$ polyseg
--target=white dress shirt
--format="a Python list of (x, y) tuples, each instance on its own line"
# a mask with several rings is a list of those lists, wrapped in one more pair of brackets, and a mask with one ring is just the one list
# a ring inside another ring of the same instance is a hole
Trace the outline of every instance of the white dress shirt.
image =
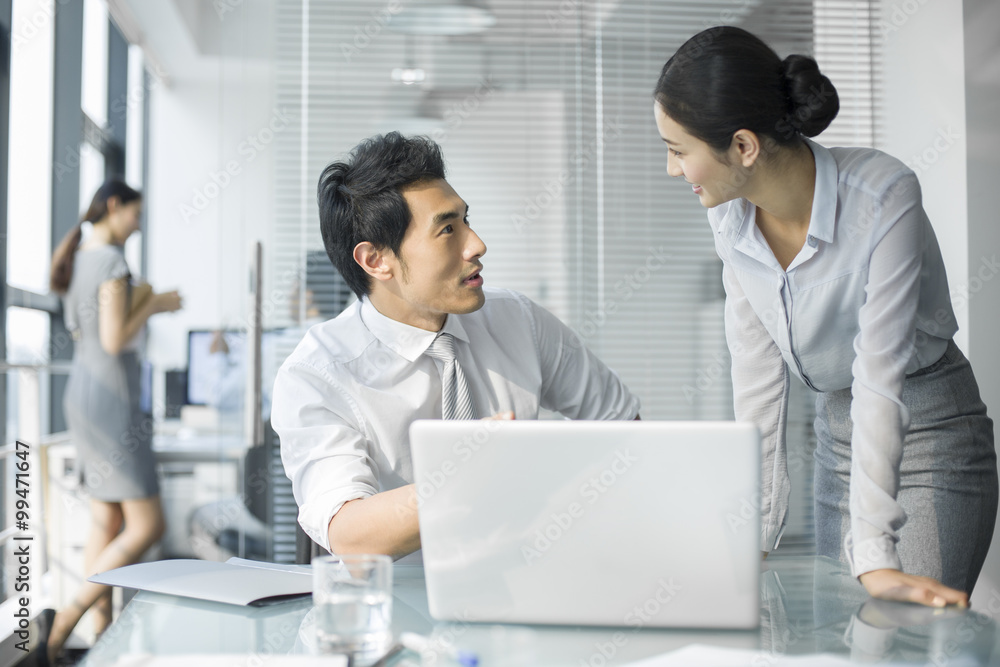
[[(340, 316), (312, 327), (278, 372), (273, 391), (272, 424), (280, 438), (282, 460), (299, 508), (299, 521), (306, 533), (329, 551), (328, 528), (331, 519), (344, 503), (410, 484), (414, 479), (408, 436), (409, 425), (416, 419), (440, 419), (443, 411), (439, 362), (423, 354), (437, 334), (384, 317), (366, 297), (347, 308)], [(640, 404), (618, 377), (584, 346), (577, 335), (553, 315), (519, 293), (486, 288), (484, 307), (472, 313), (448, 316), (442, 331), (454, 335), (456, 351), (479, 415), (488, 416), (511, 410), (517, 419), (536, 419), (541, 406), (573, 419), (634, 419)]]
[(755, 205), (741, 198), (708, 210), (718, 253), (724, 263), (726, 334), (733, 361), (734, 404), (737, 419), (756, 422), (762, 433), (762, 549), (770, 551), (777, 545), (786, 520), (789, 493), (785, 441), (789, 369), (815, 392), (852, 389), (852, 459), (850, 489), (851, 530), (845, 550), (855, 576), (880, 568), (901, 568), (894, 546), (906, 517), (896, 499), (903, 440), (909, 428), (909, 415), (901, 399), (905, 375), (938, 361), (957, 329), (941, 254), (933, 230), (922, 207), (920, 187), (915, 174), (899, 161), (877, 150), (861, 148), (825, 148), (808, 140), (816, 162), (816, 181), (807, 241), (787, 269), (783, 271), (755, 223)]

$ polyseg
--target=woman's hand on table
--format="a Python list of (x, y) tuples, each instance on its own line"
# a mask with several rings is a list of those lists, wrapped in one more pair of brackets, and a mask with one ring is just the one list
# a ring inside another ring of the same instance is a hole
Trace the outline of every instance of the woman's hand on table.
[(894, 569), (878, 569), (860, 575), (859, 579), (872, 597), (887, 600), (910, 602), (933, 607), (942, 607), (953, 604), (963, 607), (968, 607), (968, 595), (964, 592), (948, 587), (933, 578), (908, 574)]

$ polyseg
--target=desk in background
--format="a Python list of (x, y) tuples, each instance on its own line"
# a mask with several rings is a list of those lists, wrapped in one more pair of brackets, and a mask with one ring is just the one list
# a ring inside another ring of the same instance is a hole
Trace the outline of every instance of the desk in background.
[(161, 498), (166, 519), (166, 533), (161, 541), (164, 557), (196, 557), (191, 545), (189, 522), (192, 513), (198, 508), (226, 498), (239, 496), (243, 491), (243, 460), (248, 448), (240, 433), (196, 431), (182, 428), (176, 429), (167, 427), (154, 434), (152, 444), (157, 459), (161, 484)]
[[(159, 422), (152, 442), (158, 465), (167, 531), (160, 543), (147, 556), (151, 558), (176, 557), (193, 557), (191, 530), (191, 518), (194, 511), (228, 499), (246, 501), (251, 495), (246, 487), (246, 463), (248, 448), (242, 435), (238, 432), (198, 430), (182, 427), (179, 421)], [(90, 524), (89, 497), (80, 484), (76, 451), (68, 434), (44, 447), (46, 479), (46, 520), (53, 604), (60, 608), (69, 604), (83, 580), (83, 553)], [(283, 562), (293, 562), (295, 550), (295, 508), (289, 483), (283, 475), (275, 444), (264, 453), (266, 470), (257, 474), (266, 483), (254, 485), (265, 489), (266, 517), (280, 527), (274, 531), (268, 547), (267, 558)], [(75, 632), (86, 641), (92, 641), (91, 623), (86, 619)], [(240, 541), (236, 540), (234, 552), (240, 556)]]
[[(872, 600), (841, 563), (824, 558), (771, 556), (764, 564), (761, 582), (761, 627), (754, 631), (702, 631), (496, 625), (436, 622), (429, 615), (421, 567), (395, 565), (393, 632), (411, 631), (429, 635), (450, 635), (460, 647), (477, 652), (483, 667), (499, 665), (592, 666), (618, 665), (675, 650), (694, 643), (764, 650), (776, 656), (832, 653), (861, 662), (890, 661), (898, 663), (953, 665), (988, 665), (1000, 662), (1000, 636), (991, 611), (941, 610)], [(253, 656), (310, 653), (313, 631), (309, 598), (261, 608), (245, 608), (143, 592), (137, 594), (86, 657), (84, 667), (109, 667), (125, 656), (137, 654), (244, 653), (250, 666)]]

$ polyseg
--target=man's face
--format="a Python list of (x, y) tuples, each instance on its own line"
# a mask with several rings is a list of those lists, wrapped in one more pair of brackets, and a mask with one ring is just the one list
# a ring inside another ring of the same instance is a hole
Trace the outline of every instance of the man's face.
[(428, 330), (439, 330), (449, 313), (462, 314), (478, 310), (484, 303), (481, 257), (486, 253), (486, 246), (469, 225), (467, 205), (444, 179), (411, 185), (401, 192), (411, 212), (411, 221), (404, 236), (398, 256), (391, 256), (386, 260), (393, 265), (394, 285), (389, 288), (396, 293), (405, 312), (395, 314), (395, 319)]

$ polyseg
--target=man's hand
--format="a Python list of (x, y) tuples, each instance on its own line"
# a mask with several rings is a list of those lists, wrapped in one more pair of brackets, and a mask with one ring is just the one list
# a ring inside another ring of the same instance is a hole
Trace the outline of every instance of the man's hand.
[(943, 607), (949, 604), (955, 604), (961, 607), (968, 607), (968, 595), (964, 592), (945, 586), (935, 579), (929, 577), (910, 575), (894, 569), (879, 569), (860, 575), (859, 579), (872, 597), (888, 600), (911, 602), (934, 607)]
[(513, 411), (504, 411), (506, 412), (501, 412), (489, 417), (482, 418), (482, 420), (515, 420), (515, 415)]

